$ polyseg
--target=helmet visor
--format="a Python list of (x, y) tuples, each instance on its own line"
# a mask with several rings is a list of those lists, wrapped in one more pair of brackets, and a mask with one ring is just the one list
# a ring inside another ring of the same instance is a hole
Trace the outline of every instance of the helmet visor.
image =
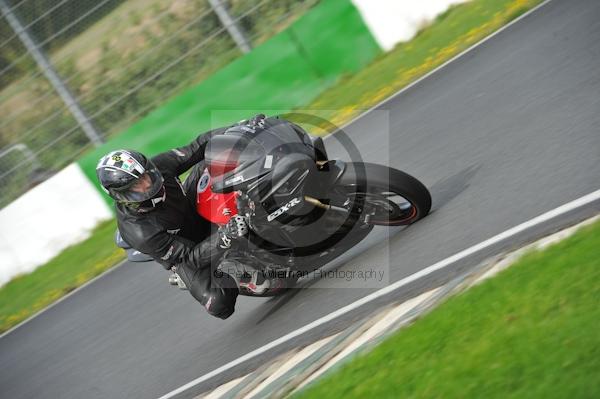
[(130, 202), (135, 203), (145, 201), (152, 198), (158, 194), (163, 185), (164, 180), (161, 174), (152, 162), (148, 160), (147, 168), (143, 174), (129, 185), (122, 188), (109, 190), (111, 194), (117, 201), (124, 202)]

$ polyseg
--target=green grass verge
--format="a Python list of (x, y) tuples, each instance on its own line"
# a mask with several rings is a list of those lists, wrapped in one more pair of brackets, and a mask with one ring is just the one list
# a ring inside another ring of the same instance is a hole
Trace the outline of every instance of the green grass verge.
[(116, 227), (115, 221), (109, 221), (99, 225), (88, 239), (81, 243), (68, 248), (56, 257), (31, 273), (14, 278), (0, 289), (0, 332), (5, 331), (106, 270), (110, 269), (119, 261), (124, 258), (124, 251), (114, 246), (113, 237)]
[[(361, 72), (346, 77), (311, 103), (305, 108), (326, 110), (319, 116), (328, 118), (339, 126), (348, 121), (362, 110), (370, 107), (452, 57), (540, 2), (542, 0), (475, 0), (452, 8), (423, 30), (410, 42), (398, 45), (394, 50), (381, 56)], [(107, 223), (97, 229), (88, 240), (69, 249), (30, 275), (21, 276), (0, 289), (0, 330), (6, 330), (117, 262), (122, 256), (122, 251), (116, 250), (112, 242), (113, 229)]]
[(414, 398), (503, 398), (512, 397), (535, 398), (600, 398), (600, 323), (600, 223), (596, 223), (544, 251), (530, 253), (496, 277), (449, 300), (414, 324), (389, 338), (371, 352), (358, 357), (295, 397), (302, 398), (361, 398), (365, 397)]
[(429, 26), (420, 31), (417, 36), (408, 42), (399, 44), (391, 51), (382, 55), (363, 70), (344, 79), (340, 83), (326, 91), (305, 108), (309, 110), (324, 110), (319, 116), (340, 126), (367, 109), (378, 103), (474, 44), (541, 2), (541, 0), (474, 0), (452, 7), (440, 16)]

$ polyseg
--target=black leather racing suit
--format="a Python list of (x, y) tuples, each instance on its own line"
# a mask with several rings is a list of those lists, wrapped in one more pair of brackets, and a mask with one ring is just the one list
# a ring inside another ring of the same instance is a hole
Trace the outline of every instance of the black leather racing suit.
[(219, 259), (222, 253), (217, 244), (218, 236), (211, 233), (211, 224), (200, 217), (196, 212), (195, 201), (196, 186), (194, 177), (199, 173), (192, 173), (183, 185), (177, 177), (203, 160), (206, 144), (213, 135), (222, 134), (227, 128), (219, 128), (201, 135), (187, 146), (181, 147), (156, 155), (152, 160), (163, 176), (166, 195), (165, 200), (150, 212), (142, 213), (117, 203), (116, 208), (118, 227), (123, 239), (135, 249), (151, 256), (167, 269), (175, 266), (177, 272), (188, 288), (193, 297), (201, 303), (210, 314), (225, 319), (233, 313), (238, 290), (232, 281), (219, 281), (212, 277), (211, 265)]

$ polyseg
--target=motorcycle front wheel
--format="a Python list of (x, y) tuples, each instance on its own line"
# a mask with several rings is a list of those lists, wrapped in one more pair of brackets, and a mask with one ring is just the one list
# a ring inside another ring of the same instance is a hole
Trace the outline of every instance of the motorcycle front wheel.
[(372, 225), (396, 226), (412, 224), (429, 213), (431, 206), (431, 196), (427, 188), (417, 179), (412, 176), (397, 169), (377, 164), (367, 163), (347, 163), (345, 171), (336, 184), (336, 188), (343, 190), (353, 205), (352, 209), (359, 212), (366, 223)]

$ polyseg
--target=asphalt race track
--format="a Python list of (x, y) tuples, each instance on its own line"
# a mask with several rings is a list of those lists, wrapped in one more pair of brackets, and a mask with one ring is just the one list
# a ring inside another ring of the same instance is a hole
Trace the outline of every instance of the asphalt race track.
[[(382, 110), (364, 116), (346, 129), (365, 160), (379, 162), (388, 158), (391, 165), (415, 175), (430, 188), (434, 201), (433, 213), (424, 220), (387, 238), (379, 231), (374, 231), (365, 243), (371, 246), (341, 265), (340, 270), (382, 270), (391, 283), (518, 224), (600, 188), (600, 2), (593, 0), (554, 0), (460, 58), (378, 108)], [(356, 288), (361, 282), (316, 280), (307, 288), (277, 299), (240, 298), (236, 313), (226, 322), (209, 317), (189, 294), (167, 285), (167, 275), (156, 263), (123, 265), (0, 339), (0, 393), (4, 398), (157, 398), (279, 337), (371, 293), (377, 288)], [(538, 227), (418, 281), (265, 354), (228, 371), (186, 393), (189, 397), (240, 374), (294, 345), (331, 333), (391, 300), (407, 298), (502, 249), (522, 242), (599, 211), (599, 202)], [(335, 137), (326, 141), (336, 155)]]

